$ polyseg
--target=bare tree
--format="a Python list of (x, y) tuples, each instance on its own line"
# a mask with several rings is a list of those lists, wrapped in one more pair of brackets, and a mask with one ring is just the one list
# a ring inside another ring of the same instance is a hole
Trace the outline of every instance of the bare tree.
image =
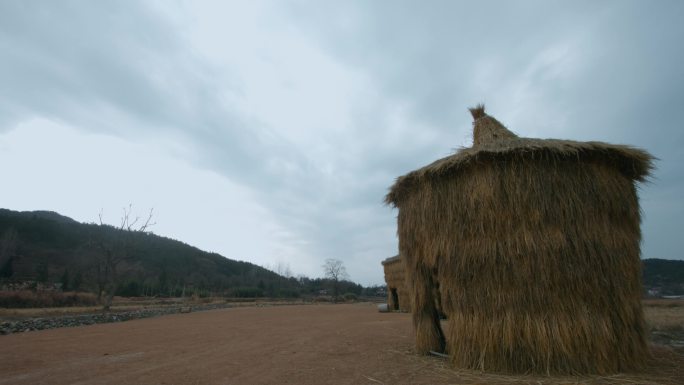
[(338, 297), (339, 282), (348, 278), (348, 275), (342, 261), (337, 259), (326, 259), (325, 264), (322, 266), (324, 270), (325, 277), (331, 280), (333, 284), (333, 299), (336, 301)]
[(281, 262), (283, 261), (278, 261), (273, 268), (267, 268), (270, 270), (285, 278), (289, 278), (293, 277), (292, 271), (291, 271), (289, 263)]
[[(92, 242), (100, 252), (97, 265), (98, 297), (102, 302), (103, 310), (109, 311), (118, 283), (118, 269), (122, 262), (130, 260), (133, 256), (133, 247), (138, 234), (146, 234), (152, 225), (153, 209), (151, 209), (145, 221), (141, 222), (139, 217), (132, 218), (132, 203), (123, 208), (123, 212), (119, 226), (115, 227), (104, 224), (102, 210), (99, 214), (100, 230)], [(104, 293), (104, 299), (101, 298)]]

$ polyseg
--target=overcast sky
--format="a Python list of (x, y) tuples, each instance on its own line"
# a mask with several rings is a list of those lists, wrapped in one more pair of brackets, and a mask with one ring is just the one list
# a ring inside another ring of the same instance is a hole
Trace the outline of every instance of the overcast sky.
[(644, 258), (683, 259), (684, 195), (684, 2), (680, 1), (411, 1), (62, 1), (3, 0), (0, 9), (0, 207), (16, 210), (53, 210), (83, 222), (95, 222), (102, 208), (106, 222), (117, 223), (123, 207), (131, 203), (139, 216), (155, 208), (154, 232), (232, 258), (267, 266), (289, 265), (293, 273), (320, 276), (325, 258), (343, 259), (352, 280), (365, 284), (384, 282), (380, 261), (397, 253), (396, 211), (382, 204), (383, 198), (395, 178), (472, 143), (469, 107), (484, 101), (488, 112), (520, 136), (601, 141), (640, 146), (659, 158), (652, 182), (640, 187)]

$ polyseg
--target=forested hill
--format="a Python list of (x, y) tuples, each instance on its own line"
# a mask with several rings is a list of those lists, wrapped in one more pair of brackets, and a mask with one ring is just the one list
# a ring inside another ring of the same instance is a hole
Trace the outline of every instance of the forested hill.
[(684, 295), (684, 261), (680, 260), (646, 259), (643, 262), (643, 283), (645, 288), (653, 290), (660, 295)]
[[(121, 231), (111, 226), (80, 223), (57, 213), (46, 211), (18, 212), (0, 208), (0, 281), (14, 283), (30, 281), (64, 284), (69, 289), (75, 289), (95, 291), (104, 284), (104, 276), (109, 273), (103, 260), (106, 250), (97, 244), (104, 239), (115, 240)], [(178, 295), (184, 288), (192, 292), (197, 292), (238, 296), (290, 296), (297, 287), (297, 281), (292, 278), (288, 279), (252, 263), (228, 259), (218, 254), (206, 252), (179, 241), (148, 233), (132, 233), (128, 239), (126, 256), (116, 267), (116, 282), (119, 294), (128, 295)]]

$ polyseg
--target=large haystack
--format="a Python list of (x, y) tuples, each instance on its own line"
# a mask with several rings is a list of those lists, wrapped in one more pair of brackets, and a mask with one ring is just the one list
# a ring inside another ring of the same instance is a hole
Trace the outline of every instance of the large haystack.
[[(648, 355), (641, 305), (640, 248), (640, 213), (635, 182), (643, 181), (652, 167), (652, 157), (644, 151), (630, 147), (596, 142), (531, 139), (518, 137), (479, 107), (471, 110), (474, 118), (474, 145), (399, 178), (387, 194), (386, 201), (399, 209), (398, 218), (399, 250), (406, 264), (418, 350), (425, 353), (431, 350), (448, 352), (456, 366), (490, 371), (580, 373), (610, 373), (639, 368)], [(440, 304), (448, 319), (448, 334), (444, 336), (437, 317)], [(435, 287), (441, 298), (434, 296)]]
[(406, 311), (406, 312), (410, 311), (410, 299), (406, 283), (406, 274), (404, 261), (398, 256), (389, 258), (385, 259), (382, 263), (384, 270), (384, 274), (387, 287), (388, 303), (390, 310)]

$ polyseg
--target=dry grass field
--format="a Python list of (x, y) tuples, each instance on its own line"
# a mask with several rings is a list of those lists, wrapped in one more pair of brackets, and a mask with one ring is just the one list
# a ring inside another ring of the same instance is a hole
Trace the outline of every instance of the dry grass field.
[[(28, 308), (0, 308), (0, 319), (20, 319), (34, 317), (56, 317), (66, 315), (91, 314), (101, 312), (102, 306), (98, 305), (96, 306), (84, 306), (62, 307)], [(161, 308), (167, 304), (159, 303), (155, 303), (151, 301), (137, 303), (120, 299), (112, 305), (111, 311), (115, 312), (130, 311), (156, 306)]]
[(655, 300), (645, 300), (643, 304), (646, 321), (651, 330), (651, 338), (654, 343), (666, 345), (670, 347), (677, 352), (684, 355), (684, 300), (680, 299), (678, 300), (659, 299)]
[[(654, 346), (654, 358), (645, 372), (602, 376), (510, 376), (452, 369), (444, 359), (415, 355), (410, 315), (405, 313), (378, 313), (375, 304), (359, 303), (340, 305), (249, 306), (108, 324), (48, 330), (0, 336), (0, 384), (550, 384), (684, 384), (684, 354), (666, 346)], [(646, 303), (646, 314), (653, 327), (674, 332), (684, 320), (684, 305), (661, 302)]]
[(644, 300), (643, 303), (646, 320), (650, 327), (659, 330), (673, 330), (684, 331), (684, 299), (652, 299), (650, 300)]
[[(121, 312), (132, 311), (151, 308), (158, 308), (214, 304), (229, 304), (233, 307), (269, 305), (283, 303), (303, 303), (303, 300), (286, 300), (282, 299), (274, 302), (264, 299), (255, 300), (251, 299), (228, 301), (223, 298), (203, 298), (195, 300), (188, 298), (184, 299), (178, 298), (163, 299), (145, 298), (129, 298), (115, 297), (111, 308), (111, 312)], [(56, 317), (70, 315), (93, 314), (101, 312), (102, 306), (100, 305), (90, 306), (53, 307), (31, 308), (4, 308), (0, 307), (0, 320), (16, 320), (35, 317)]]
[[(59, 307), (37, 308), (0, 308), (0, 319), (20, 319), (34, 317), (56, 317), (66, 315), (88, 314), (100, 312), (102, 308), (101, 306), (75, 306), (73, 307)], [(112, 307), (112, 311), (128, 311), (143, 308), (141, 305), (119, 305)]]

